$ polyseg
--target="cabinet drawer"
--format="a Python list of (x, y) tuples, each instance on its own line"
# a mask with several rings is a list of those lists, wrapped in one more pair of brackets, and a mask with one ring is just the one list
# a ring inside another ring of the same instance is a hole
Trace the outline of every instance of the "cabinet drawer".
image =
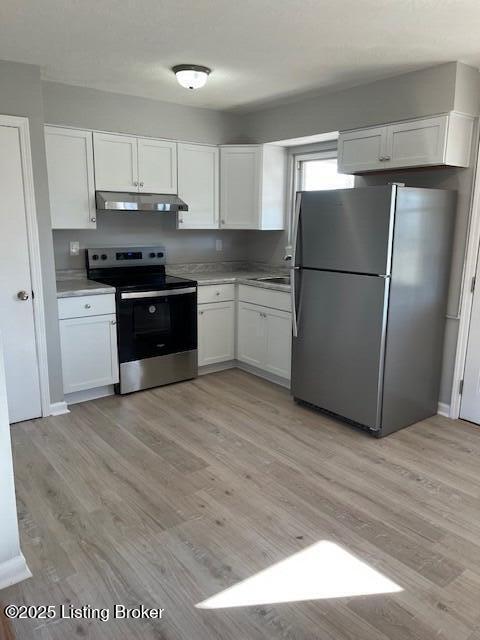
[(239, 285), (239, 299), (240, 301), (263, 306), (286, 311), (291, 311), (291, 302), (290, 293), (246, 285)]
[(58, 303), (59, 319), (74, 318), (88, 316), (111, 314), (115, 314), (115, 294), (99, 294), (95, 295), (81, 296), (65, 298), (59, 298)]
[(235, 300), (235, 284), (220, 284), (218, 285), (204, 285), (198, 286), (198, 304)]

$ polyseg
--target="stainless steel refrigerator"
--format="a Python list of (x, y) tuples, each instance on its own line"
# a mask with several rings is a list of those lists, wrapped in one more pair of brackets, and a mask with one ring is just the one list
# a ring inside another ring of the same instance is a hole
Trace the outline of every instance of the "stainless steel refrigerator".
[(456, 192), (389, 185), (360, 188), (298, 193), (293, 234), (292, 268), (293, 328), (292, 369), (292, 392), (294, 397), (369, 430), (376, 435), (383, 436), (436, 413), (441, 370), (447, 294), (455, 212)]

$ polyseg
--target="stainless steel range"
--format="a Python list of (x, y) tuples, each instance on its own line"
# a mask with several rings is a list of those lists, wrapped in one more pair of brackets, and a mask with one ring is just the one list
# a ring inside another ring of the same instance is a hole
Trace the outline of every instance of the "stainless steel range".
[(86, 250), (87, 278), (116, 287), (117, 338), (120, 374), (120, 380), (115, 389), (117, 393), (123, 394), (192, 378), (197, 375), (197, 282), (190, 280), (166, 275), (165, 268), (166, 257), (164, 246), (92, 248)]

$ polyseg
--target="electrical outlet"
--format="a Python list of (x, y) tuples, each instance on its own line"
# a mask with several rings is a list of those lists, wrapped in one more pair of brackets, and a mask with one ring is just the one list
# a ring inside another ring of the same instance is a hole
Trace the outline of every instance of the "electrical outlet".
[(70, 241), (70, 256), (78, 256), (80, 252), (80, 246), (79, 241)]
[(223, 245), (222, 240), (220, 239), (216, 239), (216, 244), (215, 242), (216, 250), (217, 251), (222, 251)]

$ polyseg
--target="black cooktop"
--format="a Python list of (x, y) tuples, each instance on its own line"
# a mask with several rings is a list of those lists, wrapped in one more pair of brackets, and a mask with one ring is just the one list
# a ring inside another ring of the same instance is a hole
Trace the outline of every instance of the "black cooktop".
[(103, 283), (124, 291), (129, 290), (145, 290), (153, 288), (161, 290), (196, 286), (198, 282), (191, 280), (161, 273), (121, 273), (104, 275), (100, 270), (89, 272), (89, 278), (98, 282)]

